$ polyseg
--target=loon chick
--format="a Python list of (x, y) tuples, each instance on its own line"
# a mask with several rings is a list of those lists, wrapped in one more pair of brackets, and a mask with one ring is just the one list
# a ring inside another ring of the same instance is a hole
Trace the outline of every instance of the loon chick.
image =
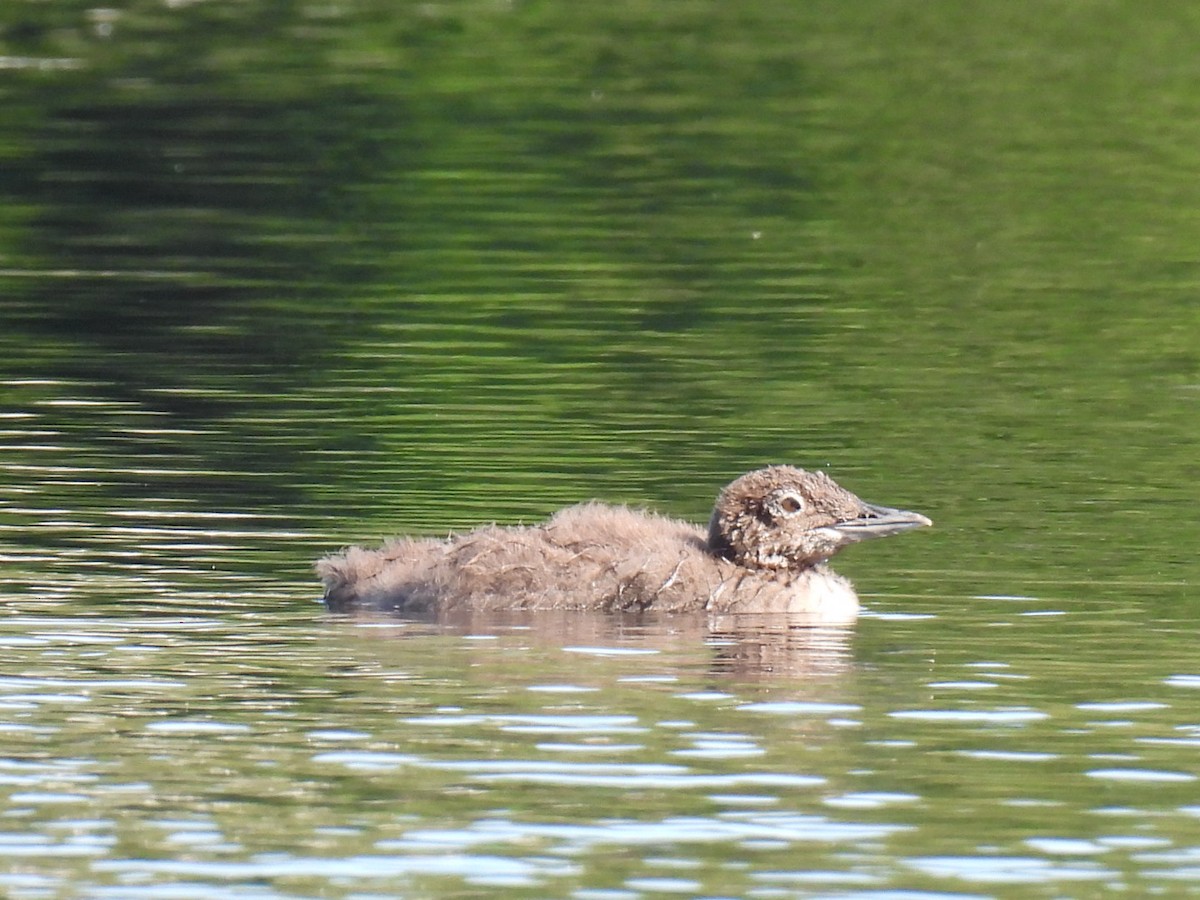
[(331, 611), (390, 610), (412, 614), (444, 614), (464, 611), (574, 609), (614, 611), (798, 613), (851, 618), (858, 609), (857, 595), (848, 581), (825, 567), (824, 561), (849, 544), (933, 524), (925, 515), (868, 504), (822, 473), (779, 465), (752, 471), (729, 484), (719, 495), (707, 529), (647, 512), (590, 502), (563, 509), (542, 525), (522, 527), (489, 526), (443, 539), (397, 539), (376, 550), (353, 547), (321, 559), (315, 567), (325, 586), (324, 602)]

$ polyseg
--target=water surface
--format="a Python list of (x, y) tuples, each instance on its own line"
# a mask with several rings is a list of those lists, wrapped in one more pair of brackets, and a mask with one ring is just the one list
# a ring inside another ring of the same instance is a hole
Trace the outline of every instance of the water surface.
[[(1195, 9), (1169, 2), (1150, 17), (1134, 3), (901, 4), (494, 4), (430, 4), (20, 4), (0, 15), (0, 191), (0, 611), (0, 886), (12, 898), (482, 896), (1039, 897), (1194, 893), (1200, 878), (1196, 476), (1200, 426)], [(848, 551), (836, 566), (855, 580), (867, 610), (853, 628), (815, 629), (780, 620), (481, 618), (454, 626), (323, 614), (309, 566), (318, 555), (351, 542), (538, 518), (592, 496), (702, 521), (722, 484), (767, 461), (823, 468), (866, 499), (928, 513), (937, 528)]]

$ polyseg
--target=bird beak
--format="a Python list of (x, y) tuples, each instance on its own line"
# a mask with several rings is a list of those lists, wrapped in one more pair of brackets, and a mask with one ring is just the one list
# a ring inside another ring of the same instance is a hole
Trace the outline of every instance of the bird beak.
[(855, 542), (871, 538), (887, 536), (920, 527), (931, 526), (933, 521), (919, 513), (863, 503), (864, 511), (857, 517), (839, 522), (829, 527), (840, 534), (847, 543)]

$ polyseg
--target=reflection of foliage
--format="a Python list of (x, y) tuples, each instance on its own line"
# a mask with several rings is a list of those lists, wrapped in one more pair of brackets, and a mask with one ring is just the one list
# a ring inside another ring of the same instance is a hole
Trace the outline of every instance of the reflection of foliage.
[[(555, 258), (558, 269), (630, 270), (688, 289), (735, 227), (739, 245), (769, 217), (793, 215), (804, 192), (793, 152), (780, 154), (785, 136), (758, 121), (795, 92), (779, 83), (794, 67), (777, 52), (760, 46), (739, 63), (742, 46), (719, 14), (688, 12), (665, 18), (634, 2), (583, 27), (551, 4), (511, 12), (477, 1), (430, 6), (360, 3), (325, 10), (296, 2), (163, 4), (147, 0), (113, 11), (34, 3), (18, 4), (2, 34), (10, 49), (74, 65), (53, 74), (23, 72), (6, 116), (27, 122), (26, 143), (13, 148), (4, 186), (31, 218), (33, 242), (16, 251), (72, 276), (42, 297), (35, 319), (49, 311), (56, 330), (78, 322), (90, 336), (128, 350), (128, 342), (185, 326), (238, 323), (219, 343), (234, 353), (271, 351), (278, 327), (250, 328), (246, 306), (269, 296), (381, 277), (390, 255), (409, 286), (438, 285), (481, 251), (497, 257)], [(644, 314), (648, 323), (669, 329), (702, 321), (703, 308), (670, 292)], [(706, 57), (721, 69), (723, 90), (708, 98), (690, 84)], [(318, 344), (292, 334), (279, 348), (282, 354)], [(204, 337), (173, 335), (209, 352), (215, 349)], [(724, 205), (735, 220), (696, 215)], [(763, 99), (761, 108), (738, 111), (748, 95)]]
[[(492, 517), (526, 518), (583, 495), (676, 501), (700, 519), (712, 491), (737, 470), (771, 460), (827, 465), (872, 496), (847, 468), (904, 473), (954, 471), (966, 499), (1035, 488), (1048, 497), (1074, 483), (1192, 484), (1194, 464), (1161, 448), (1195, 446), (1194, 394), (1199, 306), (1195, 296), (1197, 97), (1193, 83), (1196, 4), (1170, 3), (1155, 17), (1133, 4), (907, 3), (478, 0), (302, 2), (298, 0), (7, 0), (0, 8), (0, 377), (46, 382), (35, 390), (3, 384), (5, 409), (36, 410), (30, 442), (102, 467), (114, 455), (163, 456), (180, 471), (242, 473), (164, 488), (131, 464), (118, 490), (231, 497), (251, 505), (284, 496), (291, 482), (347, 517), (434, 528)], [(886, 490), (879, 499), (922, 505), (920, 493)], [(75, 390), (96, 407), (54, 405)]]
[[(5, 299), (7, 323), (28, 338), (8, 364), (86, 379), (116, 397), (194, 420), (250, 416), (266, 395), (293, 393), (322, 379), (321, 358), (379, 327), (423, 329), (426, 340), (371, 361), (378, 377), (406, 387), (410, 400), (436, 407), (510, 379), (515, 386), (560, 370), (585, 380), (542, 402), (525, 426), (570, 444), (595, 417), (593, 390), (629, 398), (690, 396), (721, 411), (720, 361), (693, 336), (718, 327), (726, 340), (758, 333), (763, 310), (791, 308), (795, 291), (758, 293), (753, 314), (742, 309), (760, 276), (793, 255), (807, 191), (793, 125), (803, 107), (794, 52), (785, 40), (761, 40), (762, 19), (720, 7), (662, 12), (653, 4), (627, 2), (602, 12), (572, 4), (509, 7), (473, 0), (440, 4), (255, 2), (135, 0), (111, 11), (78, 4), (17, 3), (0, 23), (0, 51), (62, 64), (15, 70), (1, 117), (24, 127), (4, 153), (0, 184), (8, 195), (10, 258), (31, 274), (22, 297)], [(710, 289), (715, 261), (737, 259), (721, 291)], [(506, 402), (473, 418), (506, 427), (512, 416)], [(755, 243), (750, 234), (769, 226), (793, 237)], [(254, 392), (225, 385), (231, 375), (252, 375)], [(347, 437), (324, 435), (323, 445), (344, 445)]]
[(308, 441), (273, 421), (267, 406), (314, 379), (319, 355), (355, 317), (325, 307), (329, 297), (375, 280), (376, 223), (394, 218), (404, 199), (371, 189), (377, 173), (409, 169), (416, 142), (403, 97), (376, 97), (386, 86), (339, 71), (334, 61), (340, 29), (308, 21), (299, 3), (211, 3), (168, 5), (149, 0), (108, 12), (60, 4), (14, 3), (0, 18), (0, 52), (28, 62), (13, 68), (1, 116), (10, 123), (0, 179), (8, 222), (0, 235), (7, 268), (25, 274), (4, 292), (4, 369), (23, 377), (71, 378), (106, 405), (174, 416), (184, 430), (71, 427), (89, 444), (75, 454), (202, 460), (189, 465), (213, 470), (206, 487), (227, 495), (274, 493), (266, 479), (223, 476), (277, 469)]
[[(339, 83), (322, 64), (319, 40), (288, 40), (300, 17), (288, 4), (197, 4), (174, 10), (150, 3), (112, 16), (112, 36), (82, 40), (84, 32), (45, 28), (42, 39), (79, 53), (77, 66), (43, 79), (26, 74), (22, 95), (30, 128), (5, 177), (6, 187), (27, 212), (28, 244), (18, 249), (62, 276), (45, 280), (31, 318), (61, 334), (76, 329), (94, 345), (159, 352), (155, 339), (171, 339), (168, 366), (191, 352), (290, 358), (315, 346), (301, 331), (282, 336), (267, 306), (255, 317), (254, 303), (278, 296), (302, 294), (320, 282), (344, 284), (367, 274), (354, 223), (380, 217), (380, 198), (360, 187), (374, 170), (402, 166), (406, 152), (403, 102), (381, 104), (356, 83)], [(12, 29), (30, 41), (38, 23), (27, 22)], [(264, 46), (279, 50), (268, 68)], [(27, 7), (46, 16), (43, 3)]]

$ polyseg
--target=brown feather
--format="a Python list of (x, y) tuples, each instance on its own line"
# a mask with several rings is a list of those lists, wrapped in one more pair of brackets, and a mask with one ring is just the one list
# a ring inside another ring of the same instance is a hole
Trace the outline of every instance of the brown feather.
[[(827, 569), (822, 562), (843, 546), (874, 531), (885, 533), (930, 523), (917, 514), (869, 506), (823, 474), (774, 465), (740, 477), (720, 494), (708, 529), (651, 513), (591, 502), (564, 509), (542, 525), (518, 527), (487, 526), (442, 540), (401, 538), (374, 550), (352, 547), (316, 563), (329, 609), (340, 612), (365, 609), (437, 614), (468, 610), (592, 609), (609, 611), (828, 612), (836, 616), (853, 615), (858, 601), (849, 582)], [(901, 516), (889, 530), (871, 522), (881, 512)]]

